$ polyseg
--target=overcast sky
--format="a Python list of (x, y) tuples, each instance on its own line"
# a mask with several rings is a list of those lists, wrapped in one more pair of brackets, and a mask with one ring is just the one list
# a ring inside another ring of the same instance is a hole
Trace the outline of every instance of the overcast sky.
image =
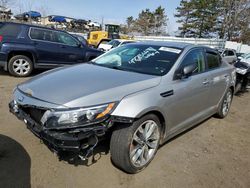
[(36, 10), (40, 11), (45, 9), (47, 14), (53, 14), (67, 16), (71, 17), (76, 18), (88, 19), (100, 22), (103, 16), (105, 24), (110, 22), (117, 23), (125, 23), (125, 21), (128, 16), (132, 16), (137, 17), (138, 13), (143, 9), (150, 8), (148, 9), (153, 10), (160, 5), (166, 9), (166, 13), (169, 18), (168, 24), (170, 33), (177, 30), (178, 26), (174, 17), (174, 15), (176, 8), (179, 4), (181, 0), (104, 0), (43, 0), (16, 0), (19, 1), (15, 6), (15, 12), (26, 11), (31, 8), (32, 10)]

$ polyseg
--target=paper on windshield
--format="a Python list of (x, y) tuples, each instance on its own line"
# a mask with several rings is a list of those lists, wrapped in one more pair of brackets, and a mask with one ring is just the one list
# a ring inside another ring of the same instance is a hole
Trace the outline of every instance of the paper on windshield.
[(150, 47), (146, 49), (142, 52), (137, 55), (129, 61), (129, 64), (134, 64), (138, 62), (142, 62), (141, 61), (149, 58), (156, 55), (157, 54), (159, 54), (159, 52), (155, 49), (151, 47)]

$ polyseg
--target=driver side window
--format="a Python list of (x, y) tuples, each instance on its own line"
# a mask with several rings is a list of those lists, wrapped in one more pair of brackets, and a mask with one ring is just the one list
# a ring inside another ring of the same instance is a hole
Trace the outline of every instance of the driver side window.
[(182, 62), (180, 67), (183, 68), (188, 65), (195, 64), (196, 64), (196, 68), (193, 72), (193, 74), (195, 74), (200, 73), (205, 71), (205, 61), (204, 54), (202, 49), (195, 49), (191, 51), (190, 51), (184, 58)]
[(61, 32), (56, 32), (57, 34), (57, 42), (67, 45), (76, 47), (78, 44), (79, 43), (75, 40), (77, 39), (75, 39), (68, 34)]

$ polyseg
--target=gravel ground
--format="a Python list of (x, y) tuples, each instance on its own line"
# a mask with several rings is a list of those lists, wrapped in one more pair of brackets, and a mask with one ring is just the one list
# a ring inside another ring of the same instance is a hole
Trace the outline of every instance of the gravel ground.
[(18, 120), (8, 111), (8, 103), (11, 99), (11, 94), (14, 87), (19, 83), (27, 79), (17, 78), (12, 77), (0, 70), (0, 187), (38, 187), (36, 188), (75, 187), (121, 188), (130, 187), (144, 188), (182, 187), (225, 187), (250, 188), (250, 93), (245, 93), (240, 96), (235, 96), (229, 116), (223, 120), (217, 119), (212, 117), (199, 125), (170, 141), (160, 148), (155, 158), (147, 169), (140, 173), (135, 175), (129, 175), (119, 170), (113, 166), (110, 160), (109, 148), (107, 143), (102, 143), (95, 155), (95, 161), (90, 161), (86, 164), (80, 162), (76, 165), (69, 164), (64, 161), (59, 161), (57, 157), (44, 145), (25, 127), (24, 123)]

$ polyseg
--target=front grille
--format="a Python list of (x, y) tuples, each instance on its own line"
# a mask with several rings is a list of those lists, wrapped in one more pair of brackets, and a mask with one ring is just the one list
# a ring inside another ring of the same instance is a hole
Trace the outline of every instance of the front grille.
[(30, 115), (31, 118), (37, 123), (41, 123), (41, 121), (40, 121), (42, 117), (46, 111), (47, 110), (31, 107), (20, 107), (26, 114)]

